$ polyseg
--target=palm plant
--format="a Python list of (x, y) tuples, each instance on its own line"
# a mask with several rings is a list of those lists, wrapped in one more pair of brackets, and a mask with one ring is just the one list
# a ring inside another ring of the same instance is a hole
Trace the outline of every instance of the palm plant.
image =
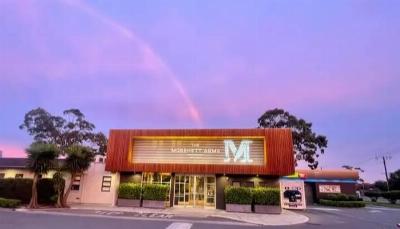
[(63, 207), (63, 198), (65, 185), (65, 181), (63, 177), (63, 175), (61, 171), (57, 171), (53, 176), (54, 191), (55, 190), (57, 194), (57, 199), (55, 205), (58, 209), (59, 208)]
[(64, 206), (66, 207), (68, 205), (66, 203), (71, 189), (73, 184), (74, 179), (76, 175), (81, 174), (89, 168), (91, 163), (94, 161), (94, 157), (95, 155), (93, 151), (91, 148), (80, 145), (73, 145), (69, 147), (65, 149), (65, 151), (67, 155), (64, 165), (64, 170), (70, 173), (71, 177), (70, 182), (62, 200)]
[(30, 202), (28, 208), (38, 208), (38, 201), (37, 184), (39, 177), (39, 175), (48, 173), (49, 169), (54, 167), (55, 160), (58, 156), (58, 149), (54, 144), (39, 143), (37, 142), (30, 145), (30, 147), (26, 151), (28, 158), (28, 167), (34, 174), (32, 186), (32, 194)]

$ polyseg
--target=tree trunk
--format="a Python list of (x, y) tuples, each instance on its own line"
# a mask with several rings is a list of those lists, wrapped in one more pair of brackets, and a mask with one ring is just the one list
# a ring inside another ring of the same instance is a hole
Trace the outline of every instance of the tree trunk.
[(38, 208), (37, 188), (38, 174), (35, 173), (34, 176), (32, 186), (32, 193), (30, 202), (28, 206), (28, 208), (35, 209), (33, 208)]
[(61, 189), (57, 190), (57, 196), (58, 194), (56, 205), (55, 203), (55, 207), (60, 208), (66, 207), (62, 204), (64, 204), (63, 201), (64, 192), (64, 188)]
[(62, 206), (65, 207), (70, 207), (67, 204), (68, 197), (71, 189), (72, 187), (73, 182), (76, 174), (75, 173), (71, 173), (71, 175), (70, 182), (64, 195), (62, 198)]

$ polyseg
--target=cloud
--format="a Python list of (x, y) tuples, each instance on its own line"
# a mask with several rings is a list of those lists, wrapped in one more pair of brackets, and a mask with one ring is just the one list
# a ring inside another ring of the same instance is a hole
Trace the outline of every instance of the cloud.
[(17, 144), (4, 142), (0, 142), (0, 151), (2, 151), (2, 156), (5, 157), (14, 157), (12, 158), (26, 157), (25, 149), (20, 145), (22, 144)]

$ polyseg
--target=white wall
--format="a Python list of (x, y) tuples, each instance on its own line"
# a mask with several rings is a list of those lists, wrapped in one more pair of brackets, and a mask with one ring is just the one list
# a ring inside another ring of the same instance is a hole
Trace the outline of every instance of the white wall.
[[(111, 206), (115, 205), (117, 196), (117, 191), (119, 184), (120, 178), (119, 173), (113, 173), (105, 171), (105, 166), (104, 157), (102, 163), (100, 160), (101, 156), (97, 156), (96, 161), (92, 163), (91, 167), (81, 176), (80, 186), (79, 190), (71, 190), (68, 199), (68, 203), (96, 204), (110, 205)], [(15, 174), (24, 174), (22, 178), (33, 178), (33, 173), (25, 169), (0, 169), (0, 173), (4, 173), (6, 178), (15, 178)], [(109, 192), (102, 192), (102, 186), (103, 176), (111, 176), (111, 187)], [(45, 178), (52, 178), (55, 172), (56, 171), (51, 171), (47, 174), (43, 174), (42, 177)], [(64, 174), (64, 178), (66, 181), (66, 188), (68, 187), (70, 180), (70, 175), (65, 173)]]
[[(83, 179), (81, 182), (82, 189), (81, 198), (81, 203), (96, 204), (115, 205), (116, 201), (118, 187), (120, 178), (118, 173), (113, 173), (105, 171), (105, 162), (99, 162), (100, 157), (97, 157), (96, 160), (88, 170), (84, 174)], [(111, 176), (111, 187), (109, 192), (102, 191), (102, 186), (103, 176)]]

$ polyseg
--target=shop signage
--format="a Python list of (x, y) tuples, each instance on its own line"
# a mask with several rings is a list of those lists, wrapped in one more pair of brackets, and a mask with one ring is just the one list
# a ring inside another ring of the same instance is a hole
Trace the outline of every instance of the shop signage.
[(197, 164), (221, 164), (264, 165), (264, 139), (260, 138), (250, 139), (193, 139), (167, 139), (133, 139), (132, 156), (132, 163), (154, 163)]
[(341, 190), (340, 185), (319, 185), (319, 192), (322, 193), (341, 193)]
[(305, 209), (306, 207), (305, 195), (304, 186), (304, 181), (298, 180), (281, 179), (280, 181), (281, 201), (281, 207), (287, 209)]

